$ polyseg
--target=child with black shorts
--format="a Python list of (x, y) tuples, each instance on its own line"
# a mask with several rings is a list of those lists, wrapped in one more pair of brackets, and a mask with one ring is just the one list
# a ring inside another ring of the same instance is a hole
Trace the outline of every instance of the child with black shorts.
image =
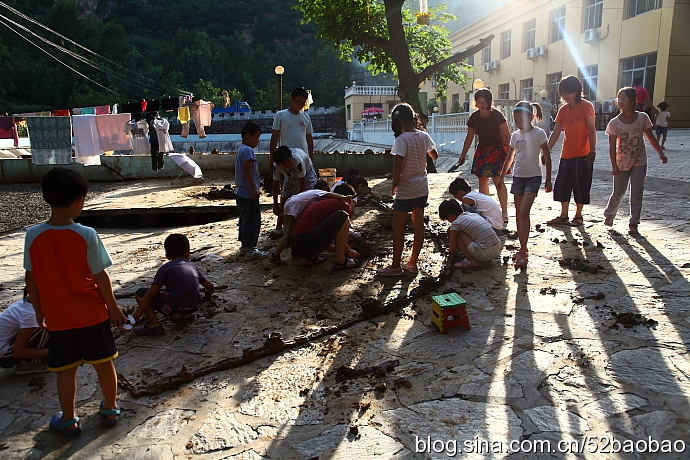
[(115, 426), (121, 413), (116, 403), (117, 377), (113, 362), (117, 352), (110, 326), (122, 327), (126, 319), (115, 300), (110, 279), (105, 269), (113, 262), (94, 229), (75, 223), (73, 219), (81, 213), (88, 188), (86, 180), (74, 170), (57, 167), (45, 174), (42, 184), (43, 197), (51, 208), (51, 215), (48, 221), (29, 228), (26, 233), (24, 257), (27, 290), (35, 311), (38, 325), (48, 329), (50, 337), (49, 343), (48, 370), (57, 372), (57, 391), (62, 411), (52, 416), (49, 429), (67, 436), (77, 436), (82, 430), (75, 412), (76, 382), (77, 367), (84, 362), (91, 364), (97, 372), (99, 384), (105, 396), (100, 405), (100, 419), (103, 426)]
[[(210, 296), (214, 291), (214, 285), (203, 276), (199, 270), (190, 260), (190, 244), (186, 236), (181, 234), (170, 234), (164, 242), (166, 257), (169, 261), (159, 268), (153, 280), (151, 287), (137, 290), (135, 297), (139, 308), (132, 315), (137, 322), (142, 315), (146, 315), (149, 324), (134, 330), (136, 335), (149, 336), (164, 335), (165, 331), (155, 312), (160, 313), (176, 323), (185, 323), (191, 321), (202, 300), (198, 288), (200, 283), (206, 290), (206, 296)], [(164, 285), (168, 291), (163, 293), (159, 292)]]

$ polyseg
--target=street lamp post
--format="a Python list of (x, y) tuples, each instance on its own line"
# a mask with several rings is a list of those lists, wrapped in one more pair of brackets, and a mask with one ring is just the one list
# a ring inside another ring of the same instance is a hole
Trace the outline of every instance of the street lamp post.
[(474, 108), (474, 93), (478, 90), (483, 88), (484, 87), (484, 83), (482, 79), (475, 79), (472, 86), (473, 90), (470, 94), (469, 102), (469, 106), (468, 108), (470, 112), (474, 112), (473, 106)]
[(278, 91), (277, 95), (278, 107), (277, 111), (283, 110), (282, 109), (282, 76), (284, 72), (284, 68), (281, 66), (276, 66), (274, 70), (276, 75), (277, 75), (277, 91)]

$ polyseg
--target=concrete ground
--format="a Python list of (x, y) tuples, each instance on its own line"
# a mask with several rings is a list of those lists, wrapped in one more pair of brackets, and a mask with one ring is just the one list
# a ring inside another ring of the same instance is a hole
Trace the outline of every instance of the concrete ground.
[[(97, 411), (101, 396), (91, 367), (80, 368), (77, 407), (84, 432), (72, 440), (47, 431), (48, 420), (58, 409), (54, 374), (18, 376), (11, 370), (0, 372), (0, 456), (4, 459), (37, 458), (129, 459), (416, 459), (469, 458), (550, 459), (687, 459), (690, 451), (690, 302), (688, 298), (690, 215), (687, 204), (690, 193), (690, 131), (672, 130), (667, 145), (668, 165), (659, 165), (652, 150), (639, 237), (627, 236), (627, 198), (611, 231), (603, 226), (602, 211), (612, 190), (605, 145), (599, 148), (591, 205), (584, 207), (584, 227), (547, 227), (543, 222), (557, 215), (561, 206), (541, 191), (533, 208), (529, 267), (517, 272), (506, 260), (515, 250), (513, 209), (502, 254), (478, 272), (456, 273), (432, 294), (456, 292), (466, 300), (471, 330), (453, 329), (444, 335), (431, 323), (431, 299), (419, 298), (395, 312), (366, 320), (328, 336), (230, 370), (214, 372), (157, 395), (134, 397), (124, 386), (119, 390), (123, 416), (116, 428), (100, 428)], [(360, 270), (331, 272), (332, 257), (320, 267), (302, 268), (299, 260), (289, 260), (288, 267), (276, 267), (265, 261), (246, 262), (238, 256), (237, 219), (186, 227), (98, 231), (116, 263), (109, 270), (117, 294), (127, 294), (149, 283), (164, 259), (162, 243), (167, 234), (181, 232), (190, 238), (195, 262), (214, 284), (228, 286), (203, 305), (196, 321), (183, 328), (166, 323), (166, 336), (146, 338), (115, 332), (120, 355), (115, 364), (124, 385), (136, 391), (164, 382), (167, 378), (242, 355), (243, 350), (262, 346), (270, 332), (280, 332), (286, 341), (356, 318), (372, 299), (384, 303), (407, 295), (426, 276), (438, 276), (443, 258), (430, 237), (422, 250), (419, 275), (387, 280), (375, 276), (375, 269), (390, 262), (391, 232), (385, 226), (388, 215), (373, 206), (361, 206), (352, 224), (368, 238), (371, 255)], [(211, 185), (224, 185), (230, 178), (220, 175), (202, 186), (181, 180), (129, 183), (87, 205), (97, 207), (108, 199), (126, 205), (185, 202)], [(5, 305), (19, 297), (23, 283), (22, 258), (24, 231), (0, 235), (0, 302)], [(445, 230), (436, 213), (439, 202), (448, 197), (447, 184), (458, 174), (477, 186), (466, 165), (455, 174), (430, 174), (430, 229)], [(265, 210), (260, 245), (268, 249), (275, 216)], [(375, 196), (388, 196), (391, 182), (383, 178), (371, 180)], [(444, 154), (438, 161), (440, 172), (456, 160)], [(133, 298), (124, 297), (119, 305), (133, 309)]]

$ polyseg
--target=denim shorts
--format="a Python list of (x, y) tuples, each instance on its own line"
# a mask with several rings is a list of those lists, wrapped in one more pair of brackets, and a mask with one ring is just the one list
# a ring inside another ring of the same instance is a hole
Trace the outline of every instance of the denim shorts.
[(536, 176), (532, 177), (513, 177), (511, 189), (511, 194), (518, 195), (523, 195), (527, 192), (531, 192), (537, 195), (541, 185), (542, 180), (542, 176)]
[(426, 195), (421, 197), (412, 199), (405, 199), (401, 200), (397, 199), (394, 201), (393, 208), (396, 212), (397, 211), (408, 213), (412, 211), (414, 207), (424, 208), (428, 206), (428, 195)]
[(668, 127), (664, 127), (657, 125), (655, 128), (657, 137), (658, 136), (663, 135), (667, 135), (668, 129)]

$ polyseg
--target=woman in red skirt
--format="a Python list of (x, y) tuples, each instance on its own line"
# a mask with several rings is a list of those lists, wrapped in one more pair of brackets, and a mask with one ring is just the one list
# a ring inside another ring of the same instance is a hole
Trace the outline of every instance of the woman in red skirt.
[[(467, 123), (468, 131), (458, 163), (462, 166), (466, 159), (466, 155), (476, 134), (479, 138), (479, 142), (474, 154), (471, 173), (478, 176), (479, 192), (489, 196), (489, 178), (493, 179), (494, 185), (499, 178), (505, 161), (507, 157), (510, 140), (510, 135), (506, 121), (502, 113), (492, 107), (493, 96), (489, 89), (484, 88), (477, 91), (475, 95), (475, 105), (477, 109), (469, 118)], [(503, 216), (504, 223), (508, 223), (507, 202), (507, 192), (505, 186), (497, 192)]]

